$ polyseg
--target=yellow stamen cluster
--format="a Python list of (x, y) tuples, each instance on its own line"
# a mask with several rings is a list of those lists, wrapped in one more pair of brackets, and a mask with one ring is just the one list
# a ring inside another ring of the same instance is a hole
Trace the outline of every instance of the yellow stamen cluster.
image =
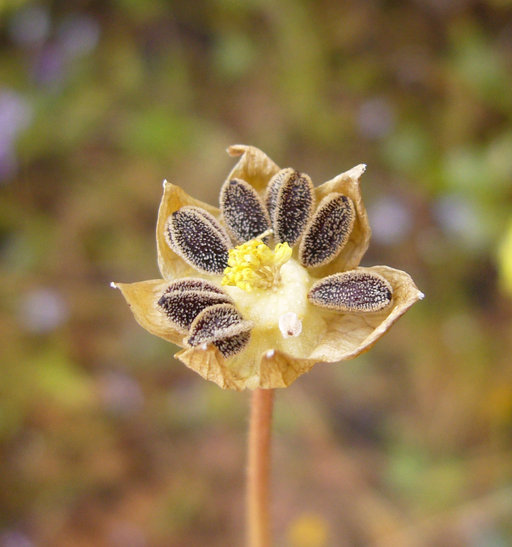
[(247, 292), (251, 292), (255, 289), (268, 289), (279, 284), (280, 278), (279, 269), (291, 258), (292, 250), (288, 243), (279, 243), (273, 251), (259, 239), (254, 239), (229, 250), (228, 266), (224, 271), (224, 276), (222, 280), (222, 285), (236, 286)]

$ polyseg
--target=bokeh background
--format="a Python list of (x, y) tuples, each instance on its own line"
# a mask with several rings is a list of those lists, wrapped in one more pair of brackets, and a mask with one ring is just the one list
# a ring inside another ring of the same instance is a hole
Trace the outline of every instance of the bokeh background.
[(62, 546), (112, 547), (241, 545), (243, 541), (245, 446), (249, 393), (222, 392), (172, 359), (173, 348), (140, 328), (111, 282), (157, 278), (154, 230), (163, 177), (182, 186), (193, 195), (216, 204), (219, 187), (233, 164), (224, 148), (238, 142), (259, 146), (279, 164), (303, 170), (318, 184), (360, 162), (369, 164), (362, 185), (374, 235), (363, 265), (382, 263), (408, 271), (426, 295), (369, 353), (340, 365), (320, 365), (276, 396), (272, 512), (277, 546), (303, 547), (376, 545), (501, 547), (512, 544), (512, 12), (511, 1), (270, 0), (177, 2), (130, 0), (50, 2), (0, 1), (0, 544), (5, 547)]

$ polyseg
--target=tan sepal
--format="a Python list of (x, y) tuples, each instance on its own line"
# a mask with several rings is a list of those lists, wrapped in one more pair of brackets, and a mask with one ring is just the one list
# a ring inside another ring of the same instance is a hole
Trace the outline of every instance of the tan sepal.
[(174, 356), (205, 379), (215, 382), (220, 388), (240, 391), (246, 389), (267, 388), (283, 388), (288, 386), (301, 375), (309, 371), (314, 365), (316, 361), (312, 359), (297, 359), (278, 351), (270, 351), (263, 354), (260, 361), (259, 367), (247, 367), (254, 372), (247, 377), (236, 373), (235, 368), (230, 365), (217, 349), (210, 344), (205, 349), (201, 347), (181, 350)]
[(259, 192), (263, 192), (272, 176), (279, 171), (279, 167), (263, 152), (257, 148), (252, 146), (239, 144), (230, 146), (227, 150), (228, 154), (232, 156), (242, 156), (229, 174), (227, 180), (235, 178), (239, 178), (244, 180), (250, 184)]
[(189, 368), (197, 373), (205, 379), (213, 382), (223, 389), (230, 389), (240, 391), (247, 387), (247, 378), (240, 377), (226, 364), (226, 360), (222, 355), (218, 349), (211, 344), (205, 346), (183, 349), (173, 356), (182, 362)]
[(367, 313), (351, 313), (343, 314), (336, 312), (329, 312), (328, 328), (318, 345), (309, 357), (317, 361), (328, 362), (335, 362), (352, 358), (368, 350), (395, 322), (402, 315), (417, 301), (423, 298), (423, 294), (419, 291), (409, 275), (405, 272), (384, 266), (375, 266), (368, 268), (357, 268), (357, 270), (371, 272), (379, 274), (389, 282), (393, 289), (393, 298), (390, 306), (379, 312)]
[(324, 266), (310, 269), (311, 273), (316, 277), (324, 277), (331, 274), (352, 269), (358, 266), (368, 247), (371, 234), (371, 231), (365, 207), (360, 193), (359, 180), (366, 169), (365, 164), (360, 164), (324, 183), (316, 188), (317, 204), (325, 197), (332, 192), (337, 192), (349, 197), (353, 202), (356, 212), (356, 218), (349, 238), (339, 255), (331, 262)]
[(279, 351), (271, 351), (263, 354), (260, 365), (260, 382), (258, 387), (269, 389), (272, 388), (282, 388), (287, 387), (300, 376), (310, 370), (316, 363), (315, 359), (296, 358)]
[(120, 290), (129, 305), (136, 320), (141, 326), (151, 333), (175, 344), (182, 345), (183, 335), (171, 324), (162, 308), (156, 304), (169, 285), (169, 281), (158, 279), (127, 284), (123, 283), (115, 283), (114, 286)]
[(165, 237), (165, 227), (168, 217), (175, 211), (184, 206), (197, 206), (209, 212), (219, 221), (220, 211), (216, 208), (199, 200), (194, 199), (178, 186), (164, 181), (164, 189), (158, 212), (158, 217), (156, 230), (157, 250), (158, 263), (161, 274), (164, 279), (173, 279), (179, 277), (197, 275), (197, 272), (169, 247)]

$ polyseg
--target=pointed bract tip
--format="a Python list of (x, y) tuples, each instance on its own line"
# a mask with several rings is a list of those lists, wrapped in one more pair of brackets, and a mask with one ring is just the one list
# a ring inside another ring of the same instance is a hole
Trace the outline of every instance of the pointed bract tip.
[(419, 291), (418, 292), (418, 297), (421, 301), (422, 300), (425, 298), (425, 294), (423, 292)]
[(246, 150), (247, 146), (246, 145), (238, 144), (233, 144), (235, 145), (231, 145), (226, 149), (227, 153), (231, 156), (239, 156), (243, 154)]
[(268, 350), (265, 354), (265, 357), (268, 359), (272, 358), (275, 354), (275, 350), (271, 349), (272, 350)]
[(164, 189), (168, 183), (167, 179), (163, 179), (162, 185)]
[(367, 164), (358, 164), (342, 174), (343, 177), (351, 179), (354, 182), (358, 184), (361, 177), (365, 172), (367, 168)]
[(363, 164), (359, 164), (352, 168), (349, 172), (351, 176), (351, 178), (356, 179), (357, 182), (359, 182), (360, 177), (366, 172), (367, 168), (367, 164), (361, 163)]
[(112, 281), (111, 283), (110, 281), (110, 287), (114, 289), (118, 289), (118, 287), (116, 283)]

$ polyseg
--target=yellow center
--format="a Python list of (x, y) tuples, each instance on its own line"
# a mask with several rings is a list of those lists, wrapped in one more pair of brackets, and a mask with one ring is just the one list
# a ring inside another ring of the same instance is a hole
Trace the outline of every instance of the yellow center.
[(292, 250), (287, 242), (278, 244), (273, 251), (259, 239), (254, 239), (229, 250), (228, 266), (224, 271), (222, 285), (236, 286), (247, 292), (251, 292), (255, 289), (268, 289), (278, 285), (280, 280), (280, 268), (291, 258)]

